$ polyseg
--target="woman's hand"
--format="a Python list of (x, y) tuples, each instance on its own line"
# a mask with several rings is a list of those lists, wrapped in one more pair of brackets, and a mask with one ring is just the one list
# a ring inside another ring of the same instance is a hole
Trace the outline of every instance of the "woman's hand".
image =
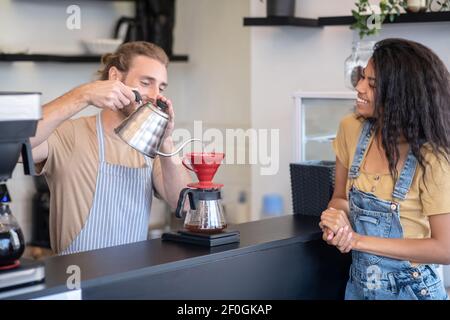
[(322, 239), (330, 245), (336, 246), (339, 251), (343, 253), (347, 253), (352, 250), (355, 239), (355, 234), (348, 219), (347, 214), (342, 210), (337, 210), (330, 207), (322, 213), (321, 218), (319, 225), (323, 233)]
[(323, 235), (322, 237), (324, 241), (330, 240), (334, 237), (334, 233), (328, 228), (323, 225), (322, 220), (320, 223), (319, 221), (319, 226), (321, 229), (323, 233)]
[(326, 242), (330, 245), (332, 245), (336, 247), (341, 253), (347, 253), (351, 251), (352, 250), (355, 239), (355, 234), (351, 227), (347, 225), (347, 226), (339, 228), (335, 236), (331, 238), (330, 238), (329, 234), (327, 234), (325, 239), (325, 232), (323, 237)]
[(321, 223), (320, 221), (321, 228), (327, 228), (336, 235), (340, 227), (341, 228), (348, 226), (351, 228), (351, 225), (349, 221), (346, 213), (342, 210), (338, 210), (330, 207), (322, 213), (321, 218)]

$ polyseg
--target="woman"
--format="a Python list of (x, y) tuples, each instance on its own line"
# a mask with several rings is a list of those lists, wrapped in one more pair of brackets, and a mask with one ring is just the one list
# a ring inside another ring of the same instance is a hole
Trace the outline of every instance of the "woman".
[(320, 225), (323, 231), (323, 239), (344, 253), (352, 251), (352, 264), (345, 294), (346, 299), (448, 299), (442, 280), (436, 272), (436, 264), (450, 264), (450, 75), (443, 62), (429, 49), (418, 43), (401, 39), (387, 39), (377, 43), (369, 63), (362, 71), (357, 87), (358, 95), (355, 114), (346, 117), (342, 120), (333, 146), (336, 153), (336, 176), (334, 193), (327, 210), (322, 213)]

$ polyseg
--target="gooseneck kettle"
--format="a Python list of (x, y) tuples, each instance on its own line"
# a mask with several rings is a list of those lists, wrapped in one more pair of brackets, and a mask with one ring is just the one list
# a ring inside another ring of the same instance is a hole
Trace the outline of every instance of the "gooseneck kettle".
[[(198, 139), (190, 139), (186, 141), (175, 151), (171, 153), (164, 153), (159, 151), (159, 149), (169, 121), (169, 116), (166, 112), (168, 106), (161, 100), (157, 100), (156, 107), (153, 103), (148, 102), (140, 106), (121, 123), (118, 127), (114, 129), (115, 133), (126, 143), (141, 153), (153, 159), (157, 156), (169, 157), (179, 153), (186, 144), (195, 141), (201, 141)], [(136, 96), (136, 102), (142, 101), (137, 91), (133, 90)]]

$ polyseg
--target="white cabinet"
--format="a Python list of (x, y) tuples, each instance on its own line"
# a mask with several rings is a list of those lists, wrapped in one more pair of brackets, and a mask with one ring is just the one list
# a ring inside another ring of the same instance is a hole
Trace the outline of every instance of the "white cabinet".
[(298, 92), (293, 95), (294, 99), (296, 111), (295, 130), (295, 162), (310, 160), (335, 160), (335, 156), (331, 144), (336, 135), (340, 120), (346, 115), (353, 112), (356, 98), (356, 92)]

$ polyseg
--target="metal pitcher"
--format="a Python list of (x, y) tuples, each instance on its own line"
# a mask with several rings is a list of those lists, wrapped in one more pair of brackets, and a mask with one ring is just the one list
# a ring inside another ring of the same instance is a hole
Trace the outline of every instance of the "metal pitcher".
[(169, 121), (169, 117), (165, 110), (167, 109), (167, 105), (159, 99), (156, 106), (149, 102), (141, 106), (125, 119), (118, 127), (114, 129), (115, 133), (126, 143), (141, 153), (151, 158), (154, 158), (158, 155), (166, 157), (172, 156), (180, 152), (183, 147), (188, 143), (194, 141), (201, 141), (198, 139), (190, 139), (184, 142), (177, 150), (172, 153), (168, 154), (160, 152), (159, 149), (166, 129)]

